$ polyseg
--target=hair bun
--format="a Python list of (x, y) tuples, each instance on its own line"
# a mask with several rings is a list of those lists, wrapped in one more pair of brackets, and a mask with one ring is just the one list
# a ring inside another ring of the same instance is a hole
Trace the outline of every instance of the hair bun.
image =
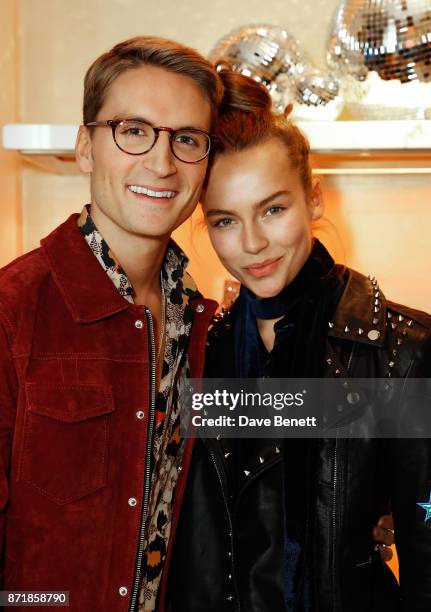
[(263, 113), (261, 114), (271, 113), (272, 104), (272, 100), (266, 88), (260, 83), (237, 72), (222, 69), (219, 74), (225, 88), (220, 110), (222, 115), (234, 111), (241, 111), (247, 113)]

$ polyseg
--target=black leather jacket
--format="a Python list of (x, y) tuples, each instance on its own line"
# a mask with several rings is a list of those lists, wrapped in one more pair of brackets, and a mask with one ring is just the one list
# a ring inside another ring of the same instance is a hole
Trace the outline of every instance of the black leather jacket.
[[(282, 611), (343, 612), (394, 611), (415, 612), (431, 610), (431, 521), (425, 522), (425, 512), (417, 503), (429, 500), (431, 485), (431, 444), (429, 440), (395, 439), (390, 440), (366, 439), (272, 440), (254, 439), (250, 440), (197, 440), (175, 543), (169, 591), (172, 612), (277, 612)], [(325, 377), (431, 377), (430, 316), (386, 301), (374, 279), (368, 279), (353, 270), (346, 270), (344, 291), (328, 329), (325, 364)], [(207, 376), (234, 377), (232, 326), (235, 315), (235, 307), (213, 327), (209, 337)], [(380, 514), (393, 511), (402, 588), (398, 588), (391, 572), (374, 551), (370, 533)], [(287, 601), (284, 573), (286, 531), (294, 534), (302, 549), (301, 562)], [(311, 596), (308, 604), (303, 601), (304, 589)]]

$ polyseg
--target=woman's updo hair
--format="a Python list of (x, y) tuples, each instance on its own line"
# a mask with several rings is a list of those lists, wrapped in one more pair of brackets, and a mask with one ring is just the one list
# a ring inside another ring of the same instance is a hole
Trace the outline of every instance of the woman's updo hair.
[(277, 113), (272, 110), (272, 100), (266, 88), (261, 84), (248, 77), (232, 71), (224, 70), (219, 73), (225, 88), (215, 132), (217, 138), (216, 153), (238, 152), (265, 142), (273, 138), (278, 138), (286, 147), (292, 167), (298, 169), (300, 177), (307, 199), (311, 195), (312, 187), (312, 172), (309, 159), (310, 147), (308, 140), (300, 130), (287, 118), (293, 107), (289, 105), (284, 113)]

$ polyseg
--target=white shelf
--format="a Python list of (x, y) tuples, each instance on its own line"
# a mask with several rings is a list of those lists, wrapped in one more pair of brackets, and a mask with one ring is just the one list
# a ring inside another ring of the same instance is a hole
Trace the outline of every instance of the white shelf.
[[(334, 174), (349, 173), (349, 169), (356, 172), (361, 171), (358, 165), (364, 167), (363, 160), (397, 156), (411, 160), (404, 164), (407, 172), (413, 158), (422, 158), (422, 162), (411, 167), (416, 171), (422, 168), (431, 169), (431, 121), (370, 121), (298, 122), (299, 127), (307, 134), (310, 141), (312, 153), (318, 159), (317, 170), (323, 173), (331, 173), (331, 167), (335, 170)], [(3, 145), (6, 149), (18, 151), (28, 160), (56, 173), (78, 173), (74, 161), (74, 147), (78, 125), (18, 124), (10, 124), (3, 127)], [(386, 164), (372, 163), (373, 174)], [(343, 163), (350, 157), (350, 164)]]

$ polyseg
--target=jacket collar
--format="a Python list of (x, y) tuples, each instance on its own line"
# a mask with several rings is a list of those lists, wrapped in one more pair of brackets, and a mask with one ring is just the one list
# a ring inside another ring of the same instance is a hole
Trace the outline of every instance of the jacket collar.
[(384, 345), (386, 322), (386, 300), (380, 289), (374, 277), (366, 277), (352, 269), (347, 269), (345, 289), (339, 301), (333, 321), (328, 323), (329, 327), (328, 333), (329, 337), (335, 337), (380, 347)]
[(41, 241), (41, 246), (56, 283), (74, 320), (81, 323), (93, 322), (107, 317), (128, 308), (130, 304), (122, 297), (101, 266), (87, 244), (77, 224), (78, 214), (72, 214), (67, 220)]

